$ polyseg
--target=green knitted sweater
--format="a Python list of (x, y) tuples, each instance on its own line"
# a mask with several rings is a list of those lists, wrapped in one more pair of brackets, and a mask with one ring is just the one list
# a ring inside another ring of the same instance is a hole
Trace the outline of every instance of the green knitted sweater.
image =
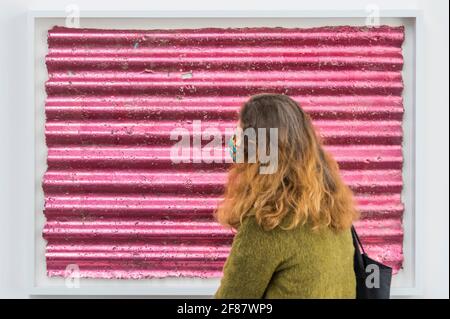
[(291, 230), (284, 230), (278, 227), (270, 231), (265, 231), (257, 223), (254, 216), (245, 218), (234, 239), (230, 254), (224, 266), (223, 275), (220, 286), (215, 295), (216, 298), (355, 298), (356, 290), (356, 284), (353, 266), (353, 259), (354, 249), (350, 230), (346, 231), (336, 232), (328, 228), (314, 232), (306, 225), (297, 227)]

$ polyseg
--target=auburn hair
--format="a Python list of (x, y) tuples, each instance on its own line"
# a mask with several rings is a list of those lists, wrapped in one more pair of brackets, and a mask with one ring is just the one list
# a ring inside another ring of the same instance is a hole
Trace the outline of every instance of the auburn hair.
[[(260, 94), (251, 97), (240, 109), (239, 122), (242, 129), (254, 128), (257, 132), (259, 128), (278, 128), (278, 169), (272, 174), (261, 174), (259, 169), (262, 164), (258, 161), (251, 163), (247, 160), (242, 163), (234, 163), (229, 172), (223, 200), (214, 214), (217, 220), (222, 224), (237, 229), (244, 217), (254, 215), (257, 221), (266, 231), (279, 226), (284, 229), (291, 229), (299, 225), (309, 224), (312, 228), (329, 227), (335, 230), (342, 230), (350, 228), (352, 223), (358, 216), (351, 191), (342, 181), (336, 161), (323, 149), (322, 144), (314, 129), (310, 118), (295, 101), (286, 95), (274, 94)], [(244, 145), (244, 155), (247, 149)]]

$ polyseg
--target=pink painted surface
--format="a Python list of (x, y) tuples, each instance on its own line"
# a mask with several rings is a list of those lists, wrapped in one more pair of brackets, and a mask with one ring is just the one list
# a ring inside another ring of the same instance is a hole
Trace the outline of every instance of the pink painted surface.
[(396, 272), (402, 265), (402, 224), (403, 206), (401, 201), (402, 179), (402, 58), (403, 28), (382, 26), (378, 28), (330, 27), (306, 29), (256, 28), (245, 29), (143, 30), (95, 30), (55, 27), (49, 31), (47, 63), (49, 78), (46, 84), (46, 140), (48, 148), (48, 168), (43, 181), (46, 223), (42, 234), (47, 241), (46, 257), (48, 276), (63, 276), (67, 264), (78, 264), (83, 277), (106, 278), (139, 278), (177, 276), (219, 277), (234, 235), (214, 222), (212, 212), (220, 198), (228, 164), (187, 163), (175, 165), (170, 160), (170, 131), (178, 126), (191, 130), (193, 120), (202, 120), (202, 126), (234, 127), (239, 106), (252, 94), (265, 91), (285, 93), (295, 98), (311, 115), (329, 150), (338, 160), (344, 178), (355, 192), (362, 215), (356, 226), (371, 256), (394, 267)]

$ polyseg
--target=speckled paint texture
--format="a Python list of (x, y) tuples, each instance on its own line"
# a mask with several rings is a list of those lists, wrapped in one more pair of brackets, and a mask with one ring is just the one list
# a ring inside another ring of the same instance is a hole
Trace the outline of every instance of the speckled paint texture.
[(362, 217), (356, 226), (371, 256), (399, 270), (402, 264), (402, 143), (403, 91), (402, 74), (403, 60), (401, 47), (404, 39), (404, 27), (328, 27), (309, 29), (259, 28), (229, 29), (141, 30), (116, 30), (52, 28), (48, 33), (46, 121), (45, 133), (48, 150), (48, 168), (43, 181), (46, 223), (42, 234), (47, 241), (46, 256), (48, 276), (64, 276), (67, 264), (78, 264), (81, 277), (104, 278), (140, 278), (178, 276), (211, 277), (220, 276), (234, 234), (213, 222), (212, 213), (222, 193), (228, 163), (194, 163), (172, 164), (170, 156), (170, 131), (178, 126), (192, 130), (192, 120), (201, 120), (204, 126), (234, 127), (239, 107), (250, 95), (262, 92), (286, 93), (297, 100), (311, 116), (329, 151), (337, 158), (345, 180), (355, 192)]

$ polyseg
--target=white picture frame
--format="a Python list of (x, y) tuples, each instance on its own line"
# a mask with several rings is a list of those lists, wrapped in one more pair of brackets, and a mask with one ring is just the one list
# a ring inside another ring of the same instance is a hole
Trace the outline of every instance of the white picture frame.
[[(63, 296), (71, 295), (92, 296), (134, 296), (207, 297), (213, 295), (221, 279), (180, 278), (129, 280), (80, 279), (80, 286), (67, 285), (63, 278), (45, 278), (44, 240), (41, 235), (43, 202), (41, 181), (42, 175), (43, 129), (42, 96), (44, 89), (42, 76), (42, 55), (38, 56), (36, 38), (37, 24), (46, 19), (65, 19), (67, 13), (63, 11), (31, 10), (28, 13), (28, 56), (27, 67), (28, 73), (26, 93), (27, 103), (24, 122), (32, 124), (27, 129), (28, 142), (26, 146), (27, 162), (33, 169), (32, 177), (23, 187), (29, 213), (27, 224), (28, 235), (27, 242), (28, 269), (27, 273), (28, 293), (34, 296), (42, 295)], [(404, 226), (405, 234), (404, 244), (405, 258), (404, 268), (393, 280), (392, 297), (420, 296), (422, 292), (423, 221), (425, 213), (423, 199), (415, 194), (424, 194), (424, 125), (421, 120), (425, 112), (423, 91), (423, 69), (424, 65), (422, 13), (418, 10), (383, 10), (379, 12), (381, 20), (398, 19), (408, 21), (405, 30), (410, 51), (404, 59), (408, 77), (404, 77), (405, 87), (404, 148), (404, 168), (403, 173), (405, 189), (402, 195), (405, 206)], [(165, 19), (197, 21), (228, 19), (235, 21), (248, 19), (273, 21), (277, 19), (306, 21), (310, 19), (325, 19), (335, 21), (364, 21), (369, 13), (363, 10), (316, 10), (312, 11), (80, 11), (80, 19), (95, 19), (99, 20), (118, 19), (152, 19), (160, 21)]]

